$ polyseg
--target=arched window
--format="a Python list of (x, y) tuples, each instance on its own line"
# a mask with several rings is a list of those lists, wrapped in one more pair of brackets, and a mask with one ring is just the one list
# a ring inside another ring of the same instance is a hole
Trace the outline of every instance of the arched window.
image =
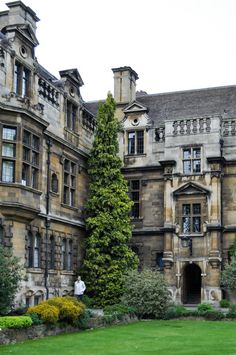
[(55, 240), (54, 236), (52, 236), (50, 237), (49, 254), (49, 267), (50, 269), (54, 269), (55, 267)]
[(66, 255), (67, 251), (66, 244), (66, 239), (63, 239), (62, 242), (62, 269), (65, 270), (67, 269), (67, 259)]
[(56, 174), (54, 173), (53, 172), (51, 179), (51, 188), (52, 192), (57, 193), (58, 191), (58, 179)]
[(68, 270), (72, 270), (73, 268), (73, 260), (72, 255), (73, 257), (72, 249), (73, 251), (73, 244), (71, 239), (68, 244)]
[(40, 266), (40, 252), (41, 238), (39, 234), (37, 233), (34, 240), (34, 266), (35, 268), (39, 268)]
[(33, 236), (31, 232), (28, 233), (27, 248), (27, 253), (28, 267), (33, 267)]

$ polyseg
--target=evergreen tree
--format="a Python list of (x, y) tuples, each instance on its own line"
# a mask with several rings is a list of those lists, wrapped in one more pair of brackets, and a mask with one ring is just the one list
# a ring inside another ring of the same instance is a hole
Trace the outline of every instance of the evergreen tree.
[(22, 273), (23, 267), (19, 264), (19, 258), (12, 255), (12, 251), (7, 249), (0, 245), (0, 268), (1, 272), (0, 273), (0, 314), (4, 314), (8, 313), (11, 309), (13, 305), (14, 299), (18, 289), (19, 283), (22, 279)]
[(115, 102), (111, 94), (108, 94), (106, 101), (99, 105), (96, 131), (89, 161), (89, 171), (90, 183), (89, 196), (86, 209), (88, 217), (86, 219), (87, 236), (85, 246), (85, 256), (83, 264), (82, 273), (87, 285), (87, 290), (97, 306), (103, 306), (119, 302), (121, 296), (123, 292), (124, 281), (123, 277), (126, 272), (132, 269), (136, 268), (138, 262), (135, 253), (129, 248), (128, 243), (132, 235), (132, 227), (130, 221), (130, 213), (132, 202), (127, 194), (127, 184), (121, 172), (121, 161), (118, 155), (118, 136), (119, 124), (114, 115), (116, 107)]

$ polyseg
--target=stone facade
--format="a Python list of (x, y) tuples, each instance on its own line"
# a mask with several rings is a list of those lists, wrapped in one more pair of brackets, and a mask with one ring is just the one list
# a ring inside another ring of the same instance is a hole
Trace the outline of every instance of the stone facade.
[[(147, 266), (164, 273), (174, 302), (188, 304), (204, 302), (217, 303), (222, 297), (222, 291), (220, 287), (220, 277), (221, 271), (228, 259), (228, 250), (234, 239), (236, 229), (234, 180), (236, 176), (235, 153), (236, 115), (236, 87), (232, 86), (189, 91), (149, 95), (145, 92), (135, 92), (137, 73), (130, 67), (114, 68), (114, 93), (117, 104), (117, 116), (123, 127), (119, 137), (120, 147), (120, 156), (124, 164), (123, 171), (130, 187), (130, 195), (134, 202), (132, 214), (134, 228), (132, 242), (133, 249), (139, 254), (140, 268)], [(96, 109), (96, 105), (91, 103), (89, 107), (93, 113)]]
[[(235, 180), (236, 176), (236, 86), (150, 95), (142, 91), (136, 92), (137, 73), (130, 67), (112, 68), (114, 75), (114, 96), (117, 103), (116, 115), (123, 127), (119, 135), (120, 155), (123, 162), (123, 172), (129, 184), (130, 195), (134, 202), (132, 217), (134, 227), (131, 245), (140, 257), (140, 268), (147, 266), (164, 273), (173, 299), (178, 303), (218, 302), (221, 298), (220, 275), (228, 256), (228, 250), (234, 239), (236, 228)], [(79, 269), (83, 255), (84, 224), (83, 213), (88, 187), (86, 164), (93, 136), (98, 101), (87, 103), (83, 101), (80, 91), (83, 81), (77, 69), (60, 71), (60, 79), (56, 78), (38, 63), (34, 51), (37, 45), (36, 26), (38, 19), (35, 13), (20, 1), (7, 4), (9, 10), (0, 13), (0, 178), (0, 239), (7, 246), (12, 246), (15, 254), (20, 257), (25, 267), (25, 278), (16, 301), (31, 305), (46, 297), (72, 293), (74, 279)]]
[(34, 12), (19, 1), (8, 3), (9, 10), (0, 13), (0, 118), (1, 152), (0, 213), (0, 234), (2, 242), (7, 246), (13, 246), (14, 254), (20, 258), (25, 267), (25, 279), (19, 292), (16, 302), (31, 305), (48, 296), (70, 294), (73, 290), (73, 282), (81, 264), (84, 234), (83, 209), (86, 197), (88, 184), (86, 164), (95, 125), (94, 117), (85, 107), (80, 91), (83, 82), (77, 69), (60, 71), (60, 80), (53, 76), (38, 63), (34, 53), (38, 42), (36, 36), (36, 26), (38, 19)]

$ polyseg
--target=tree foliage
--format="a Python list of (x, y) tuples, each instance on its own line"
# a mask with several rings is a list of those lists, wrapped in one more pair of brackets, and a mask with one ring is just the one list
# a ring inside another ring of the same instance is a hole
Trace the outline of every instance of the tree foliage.
[(125, 291), (122, 300), (124, 304), (135, 308), (138, 316), (142, 318), (144, 317), (151, 318), (164, 318), (167, 311), (169, 305), (170, 297), (165, 280), (160, 272), (154, 271), (148, 269), (144, 269), (141, 273), (135, 270), (130, 272), (126, 277), (125, 287)]
[(97, 127), (89, 161), (90, 192), (86, 208), (87, 217), (86, 220), (86, 226), (88, 235), (85, 244), (85, 255), (82, 273), (87, 285), (87, 291), (94, 300), (96, 305), (103, 306), (111, 304), (118, 303), (123, 290), (123, 275), (129, 270), (137, 267), (137, 258), (133, 251), (129, 248), (128, 243), (132, 235), (132, 229), (130, 221), (130, 211), (132, 203), (127, 194), (127, 184), (121, 172), (121, 161), (118, 155), (118, 136), (119, 124), (114, 115), (116, 106), (112, 95), (108, 94), (106, 101), (99, 106), (97, 121)]
[(5, 314), (10, 311), (14, 303), (14, 299), (16, 294), (19, 287), (19, 284), (22, 279), (22, 273), (23, 267), (21, 266), (18, 258), (12, 255), (12, 251), (7, 248), (4, 248), (1, 244), (0, 246), (0, 303), (0, 314)]
[(224, 288), (231, 290), (236, 290), (236, 256), (232, 256), (230, 263), (226, 265), (224, 270), (223, 271), (221, 277), (221, 283)]

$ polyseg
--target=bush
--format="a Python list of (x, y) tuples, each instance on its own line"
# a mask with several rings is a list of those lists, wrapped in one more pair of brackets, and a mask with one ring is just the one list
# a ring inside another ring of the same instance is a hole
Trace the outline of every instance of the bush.
[(231, 290), (235, 290), (236, 288), (236, 256), (233, 256), (229, 264), (225, 266), (225, 268), (222, 273), (221, 279), (221, 283), (224, 288)]
[(52, 305), (58, 308), (59, 312), (59, 320), (67, 322), (72, 324), (78, 320), (79, 316), (83, 313), (85, 309), (85, 305), (81, 302), (79, 302), (76, 298), (67, 296), (69, 297), (57, 297), (47, 300), (48, 304)]
[(168, 308), (165, 317), (165, 319), (170, 319), (189, 316), (192, 314), (183, 306), (181, 305), (173, 305), (169, 307)]
[(129, 272), (125, 279), (125, 290), (122, 299), (123, 303), (128, 306), (135, 308), (138, 316), (142, 318), (146, 317), (149, 318), (164, 318), (169, 304), (169, 293), (166, 284), (162, 275), (158, 272), (146, 269), (141, 272), (135, 271)]
[(209, 311), (205, 311), (204, 316), (205, 319), (214, 321), (215, 320), (221, 320), (225, 318), (225, 316), (222, 312), (215, 310), (207, 310)]
[(220, 307), (223, 308), (229, 308), (230, 304), (231, 303), (227, 300), (225, 299), (221, 299), (223, 300), (220, 300)]
[(83, 329), (87, 329), (89, 328), (88, 323), (91, 316), (89, 311), (87, 310), (86, 310), (79, 316), (78, 320), (75, 323), (76, 326), (80, 329), (85, 330)]
[(236, 305), (230, 305), (228, 313), (226, 315), (227, 318), (236, 318)]
[(43, 322), (40, 318), (38, 314), (34, 313), (29, 313), (28, 316), (32, 319), (33, 325), (39, 325), (43, 323)]
[(37, 314), (42, 321), (47, 324), (54, 324), (58, 321), (59, 317), (59, 310), (58, 308), (54, 306), (49, 304), (48, 301), (43, 301), (45, 302), (41, 302), (39, 305), (31, 307), (28, 309), (27, 313), (32, 314), (32, 313)]
[(28, 316), (3, 316), (5, 317), (0, 317), (0, 328), (26, 328), (30, 327), (33, 323), (32, 319)]
[(199, 315), (203, 315), (204, 313), (209, 311), (213, 311), (215, 309), (212, 306), (212, 305), (205, 303), (201, 303), (203, 304), (199, 304), (197, 308)]
[(83, 295), (83, 297), (82, 301), (87, 308), (92, 308), (94, 303), (93, 299), (86, 295)]

